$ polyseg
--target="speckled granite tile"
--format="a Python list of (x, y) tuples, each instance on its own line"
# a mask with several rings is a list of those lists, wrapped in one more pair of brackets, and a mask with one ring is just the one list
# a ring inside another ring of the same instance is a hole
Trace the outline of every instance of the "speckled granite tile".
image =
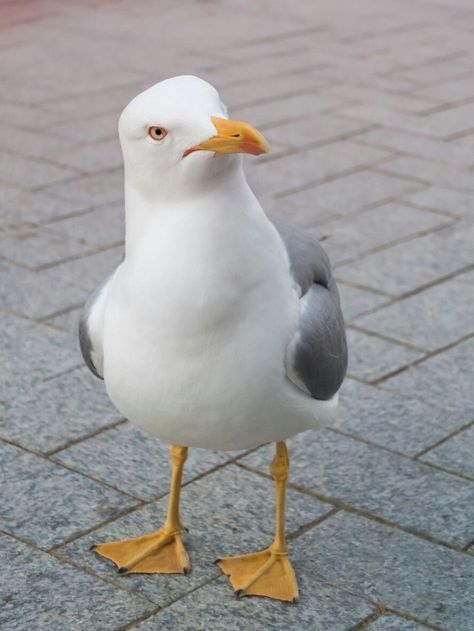
[(362, 170), (331, 181), (322, 183), (312, 189), (315, 205), (339, 215), (345, 215), (359, 211), (368, 206), (386, 201), (395, 196), (418, 189), (420, 185), (404, 179), (366, 170)]
[(4, 228), (13, 226), (24, 223), (32, 225), (38, 225), (50, 221), (59, 217), (65, 217), (69, 215), (86, 211), (92, 205), (67, 199), (59, 199), (38, 191), (34, 192), (24, 191), (3, 184), (0, 190), (0, 226)]
[(72, 179), (67, 182), (49, 186), (43, 190), (49, 195), (69, 200), (74, 203), (96, 206), (109, 203), (121, 202), (123, 199), (123, 173), (121, 168), (114, 171), (89, 175)]
[(374, 381), (393, 371), (410, 364), (415, 360), (423, 357), (424, 353), (386, 340), (348, 328), (346, 332), (349, 354), (348, 374), (370, 382)]
[(71, 284), (74, 288), (76, 296), (76, 304), (81, 306), (86, 301), (83, 296), (87, 297), (97, 286), (101, 282), (110, 275), (121, 262), (124, 256), (124, 250), (123, 246), (118, 246), (113, 248), (104, 250), (92, 255), (87, 256), (58, 265), (51, 270), (58, 277)]
[(78, 171), (65, 167), (55, 166), (28, 158), (22, 157), (6, 151), (0, 151), (0, 168), (1, 180), (24, 189), (31, 189), (56, 183), (63, 181), (75, 175)]
[(474, 368), (472, 359), (474, 355), (474, 339), (471, 338), (439, 354), (434, 356), (416, 366), (393, 377), (383, 382), (382, 387), (396, 391), (399, 396), (412, 395), (450, 411), (456, 413), (464, 419), (467, 424), (474, 419), (474, 399), (473, 394)]
[[(325, 223), (323, 229), (328, 236), (324, 244), (333, 265), (339, 265), (349, 260), (357, 258), (373, 249), (385, 247), (397, 240), (415, 236), (419, 233), (441, 226), (451, 220), (437, 213), (417, 209), (397, 203), (389, 203), (351, 216)], [(313, 236), (317, 236), (319, 229), (308, 230)]]
[(40, 272), (40, 273), (22, 268), (4, 261), (0, 261), (0, 272), (2, 279), (0, 286), (0, 309), (16, 313), (32, 319), (46, 319), (57, 312), (81, 304), (87, 296), (87, 292), (71, 283), (59, 269), (60, 265)]
[(136, 627), (140, 631), (172, 631), (176, 629), (183, 631), (211, 630), (216, 631), (267, 631), (271, 629), (341, 631), (347, 631), (373, 612), (374, 607), (367, 601), (331, 586), (325, 585), (315, 580), (312, 575), (314, 569), (311, 562), (301, 556), (293, 561), (298, 578), (300, 597), (296, 606), (268, 599), (248, 598), (236, 599), (227, 579), (223, 577), (201, 588), (154, 615)]
[(31, 449), (47, 452), (65, 445), (68, 441), (77, 439), (101, 428), (110, 425), (124, 418), (114, 409), (106, 394), (103, 382), (98, 380), (85, 367), (71, 371), (42, 383), (36, 383), (24, 393), (20, 393), (0, 406), (0, 435)]
[(54, 222), (48, 226), (49, 232), (78, 241), (92, 248), (106, 247), (123, 242), (125, 233), (124, 218), (124, 207), (120, 204), (116, 204), (109, 206), (105, 206), (88, 213)]
[(474, 201), (472, 193), (470, 193), (434, 186), (433, 186), (403, 197), (408, 201), (418, 206), (426, 208), (434, 209), (457, 215), (474, 216)]
[(90, 251), (90, 247), (66, 236), (54, 234), (40, 228), (23, 228), (11, 233), (0, 239), (0, 249), (2, 253), (2, 257), (13, 263), (35, 270), (39, 269), (44, 266), (53, 265), (57, 262), (82, 255)]
[(371, 623), (366, 627), (366, 631), (425, 631), (429, 628), (424, 625), (392, 615), (383, 615), (375, 621)]
[[(455, 545), (463, 546), (474, 538), (474, 483), (435, 470), (425, 465), (335, 433), (329, 430), (318, 433), (308, 432), (299, 435), (288, 441), (291, 462), (290, 481), (323, 496), (341, 501), (407, 527), (412, 528)], [(269, 447), (265, 446), (243, 458), (241, 462), (262, 470), (269, 457)]]
[(0, 610), (0, 625), (3, 631), (23, 631), (27, 629), (38, 631), (83, 631), (85, 628), (107, 630), (115, 629), (142, 616), (152, 609), (153, 605), (148, 601), (135, 594), (130, 594), (55, 559), (48, 554), (32, 548), (6, 535), (0, 533), (0, 556), (2, 568), (8, 568), (0, 582), (0, 596), (3, 604)]
[(421, 460), (440, 466), (453, 471), (461, 473), (474, 478), (474, 426), (471, 426), (448, 440), (424, 455)]
[[(129, 589), (135, 590), (160, 605), (168, 604), (213, 577), (221, 575), (214, 563), (217, 557), (248, 552), (263, 548), (272, 542), (274, 521), (274, 487), (270, 480), (241, 469), (233, 464), (183, 487), (181, 495), (181, 511), (183, 523), (189, 528), (189, 533), (184, 535), (184, 541), (190, 556), (192, 568), (187, 576), (156, 575), (152, 577), (141, 575), (118, 576), (113, 565), (88, 550), (93, 543), (141, 535), (156, 530), (164, 520), (167, 499), (164, 498), (113, 522), (59, 549), (60, 554)], [(287, 525), (289, 533), (327, 513), (332, 507), (298, 492), (290, 491), (288, 495)]]
[(433, 625), (458, 631), (472, 631), (472, 621), (474, 617), (474, 605), (472, 597), (474, 590), (474, 558), (425, 541), (415, 536), (353, 514), (340, 512), (298, 538), (294, 545), (296, 558), (305, 554), (312, 565), (315, 579), (327, 582), (395, 609), (401, 613), (410, 614)]
[(76, 340), (62, 332), (9, 314), (2, 314), (2, 343), (0, 347), (0, 362), (2, 366), (0, 373), (0, 398), (6, 400), (13, 399), (23, 392), (28, 390), (33, 384), (59, 373), (69, 370), (78, 364), (80, 360)]
[(434, 350), (453, 342), (468, 334), (474, 332), (474, 313), (465, 306), (474, 302), (474, 272), (468, 272), (393, 304), (382, 308), (373, 313), (356, 319), (355, 324), (372, 331), (382, 334), (387, 333), (391, 338), (412, 344), (420, 348), (428, 350)]
[(67, 332), (72, 335), (74, 340), (77, 339), (80, 316), (82, 312), (82, 307), (75, 309), (71, 310), (56, 316), (46, 321), (47, 323), (59, 328)]
[(340, 402), (340, 413), (337, 425), (341, 430), (379, 445), (411, 456), (415, 455), (465, 424), (464, 417), (440, 409), (411, 396), (401, 396), (380, 388), (359, 383), (348, 378), (343, 384)]
[(103, 521), (136, 504), (131, 498), (59, 465), (0, 441), (1, 468), (2, 507), (0, 513), (0, 527), (34, 543), (41, 548), (47, 549), (62, 542), (66, 539)]
[(419, 237), (367, 255), (355, 263), (348, 263), (338, 268), (338, 276), (351, 283), (358, 284), (398, 296), (415, 290), (440, 278), (461, 270), (474, 262), (474, 255), (472, 245), (474, 230), (474, 222), (463, 221)]
[[(138, 430), (127, 423), (114, 429), (109, 430), (53, 455), (55, 459), (79, 471), (111, 484), (119, 489), (146, 500), (150, 500), (168, 492), (170, 476), (170, 462), (167, 445), (152, 436)], [(183, 475), (183, 481), (188, 481), (236, 456), (238, 452), (217, 452), (201, 449), (189, 449)]]
[(389, 301), (387, 298), (375, 293), (346, 285), (342, 283), (338, 283), (338, 287), (344, 318), (348, 322), (357, 316), (367, 311), (380, 306)]

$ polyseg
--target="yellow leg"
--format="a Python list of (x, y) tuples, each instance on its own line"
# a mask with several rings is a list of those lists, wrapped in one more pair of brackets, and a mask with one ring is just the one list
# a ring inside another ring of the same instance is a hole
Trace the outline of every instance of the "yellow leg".
[(234, 557), (228, 557), (218, 560), (218, 564), (223, 573), (229, 576), (230, 583), (238, 596), (265, 596), (279, 600), (296, 602), (298, 595), (298, 589), (295, 574), (288, 556), (285, 532), (285, 497), (289, 466), (288, 452), (284, 442), (277, 442), (276, 447), (276, 454), (270, 466), (270, 472), (275, 482), (276, 498), (276, 521), (274, 542), (269, 547), (261, 551)]
[(180, 533), (183, 527), (179, 517), (179, 502), (183, 467), (187, 456), (187, 447), (170, 446), (169, 451), (172, 462), (172, 471), (167, 518), (161, 529), (152, 534), (115, 542), (105, 543), (96, 545), (91, 548), (100, 555), (113, 561), (116, 565), (120, 574), (139, 573), (186, 573), (190, 566), (189, 558), (182, 542)]

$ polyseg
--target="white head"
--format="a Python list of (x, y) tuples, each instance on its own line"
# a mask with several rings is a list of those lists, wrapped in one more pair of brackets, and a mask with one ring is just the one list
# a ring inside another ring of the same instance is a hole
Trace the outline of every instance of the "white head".
[(205, 189), (232, 169), (240, 168), (241, 160), (239, 153), (251, 153), (255, 155), (268, 151), (268, 146), (262, 135), (248, 124), (237, 121), (228, 121), (226, 108), (214, 87), (195, 76), (179, 76), (158, 83), (134, 98), (123, 111), (119, 123), (119, 131), (125, 167), (126, 184), (141, 196), (151, 199), (172, 198), (178, 199)]

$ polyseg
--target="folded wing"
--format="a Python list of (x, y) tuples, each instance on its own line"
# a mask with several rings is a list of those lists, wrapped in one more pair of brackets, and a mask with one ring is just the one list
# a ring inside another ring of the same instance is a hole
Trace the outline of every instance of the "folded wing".
[(85, 362), (94, 375), (103, 380), (103, 331), (105, 307), (109, 287), (114, 274), (113, 274), (101, 283), (89, 297), (83, 309), (79, 323), (79, 339), (81, 352)]
[(300, 290), (300, 316), (298, 329), (287, 347), (286, 368), (288, 378), (297, 386), (310, 394), (314, 399), (329, 400), (339, 389), (346, 373), (348, 356), (344, 324), (337, 287), (331, 272), (328, 256), (320, 244), (301, 230), (280, 222), (273, 222), (285, 245), (290, 261), (290, 270), (294, 280)]

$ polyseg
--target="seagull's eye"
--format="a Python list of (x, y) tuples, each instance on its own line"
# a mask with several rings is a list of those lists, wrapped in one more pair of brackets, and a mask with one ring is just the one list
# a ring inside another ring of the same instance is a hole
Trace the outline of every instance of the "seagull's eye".
[(168, 132), (165, 128), (157, 126), (153, 126), (149, 127), (148, 132), (149, 137), (156, 141), (160, 141), (164, 139), (168, 133)]

